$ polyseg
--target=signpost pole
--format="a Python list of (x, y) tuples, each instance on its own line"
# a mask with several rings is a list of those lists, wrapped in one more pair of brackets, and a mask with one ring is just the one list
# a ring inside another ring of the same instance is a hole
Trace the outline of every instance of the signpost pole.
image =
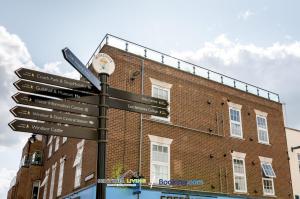
[(105, 199), (106, 197), (106, 185), (105, 183), (101, 183), (100, 184), (99, 179), (105, 179), (106, 177), (105, 171), (106, 167), (106, 154), (107, 132), (107, 118), (108, 120), (107, 113), (108, 107), (106, 102), (108, 98), (108, 83), (107, 85), (108, 74), (101, 73), (99, 76), (100, 76), (101, 87), (100, 96), (100, 103), (99, 101), (100, 109), (99, 121), (98, 136), (98, 142), (97, 163), (97, 179), (98, 179), (96, 191), (96, 199)]

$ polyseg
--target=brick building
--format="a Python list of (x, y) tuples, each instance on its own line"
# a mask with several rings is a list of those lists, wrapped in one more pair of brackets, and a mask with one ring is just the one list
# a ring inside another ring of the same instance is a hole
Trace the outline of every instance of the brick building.
[[(163, 118), (145, 115), (113, 109), (109, 109), (109, 128), (107, 148), (107, 178), (116, 178), (128, 171), (138, 174), (146, 179), (148, 183), (142, 184), (140, 194), (134, 194), (137, 188), (107, 187), (107, 198), (191, 198), (195, 199), (206, 198), (273, 198), (287, 199), (293, 196), (282, 109), (282, 105), (277, 95), (268, 91), (197, 66), (107, 34), (97, 50), (110, 55), (116, 64), (116, 69), (109, 79), (109, 84), (114, 87), (131, 92), (162, 98), (168, 100), (170, 104), (169, 108), (170, 114), (169, 118)], [(43, 147), (44, 159), (41, 174), (39, 178), (39, 198), (95, 198), (97, 142), (92, 141), (58, 137), (43, 137)], [(201, 180), (199, 185), (177, 185), (159, 184), (160, 180)], [(20, 180), (19, 184), (25, 183), (32, 188), (33, 180)], [(14, 198), (11, 193), (16, 191), (11, 189), (7, 198)], [(23, 195), (31, 193), (33, 189), (26, 189)]]
[(7, 197), (10, 198), (26, 199), (29, 198), (36, 198), (39, 192), (39, 187), (43, 169), (43, 153), (42, 136), (38, 135), (37, 136), (33, 135), (28, 140), (25, 145), (23, 149), (20, 163), (19, 167), (19, 171), (17, 172), (16, 177), (12, 180), (9, 191)]

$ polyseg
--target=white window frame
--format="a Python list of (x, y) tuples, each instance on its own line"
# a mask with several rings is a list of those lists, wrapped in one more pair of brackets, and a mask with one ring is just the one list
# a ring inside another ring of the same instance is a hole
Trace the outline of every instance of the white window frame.
[(56, 152), (59, 148), (60, 137), (58, 135), (55, 139), (55, 146), (54, 151)]
[[(262, 178), (263, 193), (263, 195), (268, 196), (275, 196), (275, 189), (274, 182), (273, 178)], [(272, 193), (270, 193), (266, 192), (265, 186), (264, 185), (264, 181), (271, 181), (272, 185)]]
[[(261, 162), (261, 167), (263, 171), (265, 176), (271, 178), (276, 178), (276, 175), (271, 163), (267, 162)], [(266, 174), (265, 169), (263, 166), (264, 165), (269, 165), (270, 168), (271, 166), (271, 173), (275, 174), (273, 175)]]
[[(273, 168), (272, 163), (272, 158), (265, 157), (259, 156), (259, 157), (261, 164), (261, 168), (264, 175), (265, 175), (262, 165), (263, 164), (270, 164), (274, 173), (274, 176), (272, 177), (265, 176), (265, 178), (263, 175), (262, 179), (263, 193), (263, 194), (269, 196), (275, 196), (275, 186), (273, 178), (276, 178), (276, 174)], [(267, 193), (265, 192), (264, 185), (264, 180), (268, 180), (272, 181), (273, 190), (273, 194)]]
[(50, 145), (52, 142), (53, 138), (52, 134), (49, 138), (47, 145)]
[[(242, 105), (237, 104), (230, 102), (228, 102), (229, 110), (228, 108), (229, 113), (229, 117), (230, 129), (230, 135), (231, 137), (243, 139), (243, 134), (242, 117), (242, 110), (241, 112)], [(233, 134), (232, 129), (232, 123), (237, 124), (241, 125), (240, 126), (241, 135), (239, 135)], [(231, 119), (231, 115), (230, 110), (238, 111), (239, 112), (239, 116), (240, 122), (239, 122), (232, 120)]]
[(37, 199), (38, 197), (39, 199), (40, 187), (40, 180), (37, 180), (33, 182), (32, 187), (32, 191), (31, 198), (33, 198), (33, 195), (34, 187), (38, 187)]
[(151, 95), (152, 97), (156, 97), (158, 96), (154, 96), (154, 88), (156, 88), (167, 91), (168, 93), (168, 98), (167, 100), (169, 104), (168, 109), (169, 115), (166, 119), (165, 117), (153, 116), (152, 114), (151, 118), (156, 120), (160, 120), (168, 122), (170, 122), (170, 94), (172, 86), (173, 85), (165, 82), (164, 82), (151, 78), (150, 77), (151, 84), (152, 82), (151, 91)]
[(44, 187), (43, 194), (43, 199), (46, 199), (47, 194), (48, 182), (49, 175), (50, 169), (48, 169), (47, 171), (46, 169), (45, 176), (45, 177), (40, 186), (40, 187)]
[(75, 157), (74, 164), (73, 162), (73, 167), (75, 167), (75, 171), (74, 184), (74, 188), (76, 188), (80, 187), (81, 182), (82, 166), (82, 161), (84, 146), (84, 140), (80, 141), (77, 145), (77, 153)]
[(53, 146), (52, 145), (53, 137), (55, 137), (51, 135), (49, 138), (47, 145), (49, 147), (48, 150), (48, 157), (49, 159), (52, 155)]
[[(158, 184), (158, 179), (154, 176), (152, 175), (153, 171), (153, 164), (159, 165), (162, 166), (167, 166), (168, 168), (168, 179), (164, 179), (164, 180), (168, 180), (171, 178), (170, 167), (171, 163), (170, 162), (170, 157), (171, 153), (170, 146), (173, 140), (173, 139), (166, 138), (152, 135), (148, 135), (150, 140), (150, 178), (150, 184)], [(153, 161), (153, 145), (157, 145), (165, 147), (169, 148), (168, 149), (168, 163), (157, 161)]]
[(49, 195), (49, 199), (53, 199), (54, 190), (54, 186), (55, 178), (56, 170), (57, 162), (54, 162), (56, 163), (52, 165), (51, 179), (50, 186)]
[(67, 137), (63, 137), (62, 141), (63, 145), (67, 140)]
[(22, 159), (21, 157), (19, 168), (20, 168), (25, 165), (25, 163), (26, 155), (23, 155)]
[(60, 161), (59, 174), (58, 178), (57, 191), (57, 196), (61, 196), (62, 190), (63, 181), (64, 171), (64, 166), (66, 158), (66, 156), (65, 156), (61, 158)]
[[(247, 176), (245, 159), (246, 155), (245, 153), (235, 152), (235, 151), (231, 153), (232, 157), (232, 166), (233, 176), (233, 180), (234, 192), (239, 193), (247, 193)], [(235, 173), (234, 168), (234, 160), (241, 160), (243, 161), (243, 165), (244, 173), (245, 174)], [(245, 190), (237, 190), (235, 186), (236, 181), (235, 179), (236, 175), (238, 177), (244, 177), (245, 181), (244, 180), (245, 184)]]
[(49, 144), (48, 153), (48, 157), (49, 159), (52, 155), (52, 152), (53, 148), (52, 143)]
[[(269, 135), (268, 128), (267, 115), (269, 114), (258, 110), (255, 110), (256, 116), (256, 121), (257, 131), (258, 139), (258, 143), (265, 144), (269, 144)], [(266, 127), (265, 129), (260, 127), (259, 128), (258, 121), (258, 117), (263, 118), (265, 121)], [(259, 131), (261, 130), (266, 132), (267, 140), (268, 141), (262, 140), (260, 140)]]

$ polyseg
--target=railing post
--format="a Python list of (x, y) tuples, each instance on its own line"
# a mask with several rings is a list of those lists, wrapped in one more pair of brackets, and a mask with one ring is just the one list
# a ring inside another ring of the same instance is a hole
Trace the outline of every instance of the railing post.
[(106, 45), (108, 45), (108, 39), (109, 39), (107, 35), (105, 39), (106, 41)]
[(147, 58), (147, 49), (144, 49), (144, 57)]
[(246, 92), (248, 92), (248, 85), (246, 83)]
[(223, 84), (224, 83), (223, 80), (223, 76), (221, 76), (221, 83)]
[(257, 95), (260, 96), (258, 87), (257, 90)]
[(234, 79), (234, 88), (236, 88), (236, 81)]
[(178, 69), (180, 69), (180, 61), (176, 62), (178, 63)]
[(125, 47), (125, 51), (128, 52), (128, 43), (126, 41)]
[(162, 61), (161, 59), (161, 63), (165, 64), (164, 63), (164, 55), (161, 55)]
[(195, 76), (195, 66), (193, 66), (193, 73)]
[(210, 78), (210, 71), (207, 71), (208, 77), (209, 80)]

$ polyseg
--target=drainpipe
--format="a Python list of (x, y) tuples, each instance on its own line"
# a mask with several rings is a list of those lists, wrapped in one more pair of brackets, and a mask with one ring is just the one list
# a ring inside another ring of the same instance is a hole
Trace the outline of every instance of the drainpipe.
[[(139, 151), (139, 166), (138, 170), (139, 176), (141, 175), (142, 167), (142, 154), (143, 138), (143, 114), (140, 114), (140, 134)], [(141, 95), (144, 95), (144, 59), (141, 59)], [(138, 194), (137, 197), (138, 199), (140, 198), (140, 194)], [(141, 186), (141, 184), (138, 185)]]

